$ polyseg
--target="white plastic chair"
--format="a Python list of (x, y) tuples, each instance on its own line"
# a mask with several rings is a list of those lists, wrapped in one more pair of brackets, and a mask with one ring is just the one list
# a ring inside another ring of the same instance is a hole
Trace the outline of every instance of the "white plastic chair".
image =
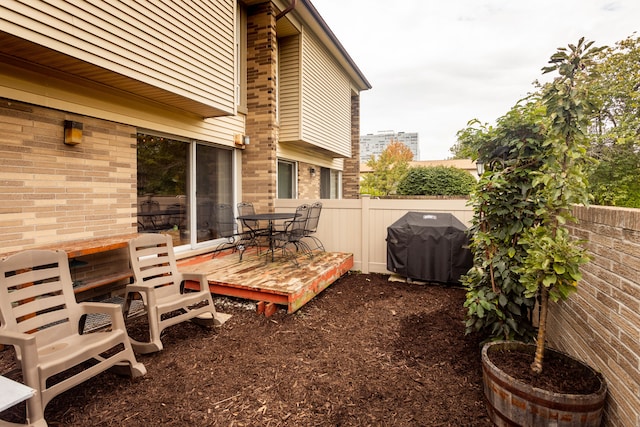
[[(128, 313), (131, 302), (136, 293), (141, 296), (148, 319), (150, 342), (141, 342), (131, 338), (131, 342), (135, 351), (144, 354), (162, 350), (161, 332), (168, 327), (191, 319), (201, 325), (213, 326), (216, 319), (216, 312), (205, 274), (187, 273), (178, 272), (171, 236), (160, 234), (144, 234), (129, 241), (130, 264), (134, 275), (134, 284), (127, 285), (125, 293), (125, 313)], [(200, 291), (190, 291), (185, 289), (183, 281), (199, 282)]]
[[(146, 374), (145, 365), (137, 362), (127, 335), (121, 307), (115, 304), (101, 303), (76, 303), (67, 255), (64, 251), (30, 250), (11, 255), (0, 262), (0, 344), (11, 345), (15, 348), (17, 358), (21, 365), (23, 380), (26, 385), (36, 390), (35, 395), (27, 400), (27, 420), (30, 426), (47, 426), (43, 413), (48, 402), (59, 394), (112, 367), (125, 368), (134, 378)], [(82, 334), (80, 328), (83, 316), (91, 313), (107, 313), (111, 316), (112, 329)], [(50, 384), (50, 378), (62, 373), (61, 380)]]

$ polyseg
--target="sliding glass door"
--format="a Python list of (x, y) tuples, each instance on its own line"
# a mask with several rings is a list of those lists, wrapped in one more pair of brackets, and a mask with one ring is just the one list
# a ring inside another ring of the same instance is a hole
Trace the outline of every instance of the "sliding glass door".
[(217, 232), (215, 217), (216, 205), (222, 203), (233, 204), (233, 150), (192, 141), (146, 133), (138, 133), (137, 163), (138, 167), (137, 180), (138, 207), (137, 214), (139, 232), (165, 233), (172, 235), (174, 246), (192, 246), (214, 240), (220, 237)]

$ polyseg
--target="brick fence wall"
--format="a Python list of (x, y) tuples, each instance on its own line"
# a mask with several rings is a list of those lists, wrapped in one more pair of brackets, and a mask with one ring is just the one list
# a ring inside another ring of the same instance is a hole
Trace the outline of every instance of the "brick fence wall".
[(579, 222), (573, 229), (573, 233), (586, 241), (591, 260), (583, 269), (583, 279), (580, 283), (578, 292), (567, 301), (550, 305), (548, 339), (551, 346), (562, 350), (582, 360), (603, 373), (607, 381), (609, 389), (604, 426), (640, 426), (640, 286), (638, 279), (640, 272), (640, 210), (593, 206), (574, 208)]

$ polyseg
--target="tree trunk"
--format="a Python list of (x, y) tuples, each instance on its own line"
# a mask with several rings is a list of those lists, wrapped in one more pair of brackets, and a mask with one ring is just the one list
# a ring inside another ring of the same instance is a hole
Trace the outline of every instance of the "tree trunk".
[(536, 350), (534, 360), (531, 366), (532, 371), (538, 374), (542, 373), (545, 344), (546, 326), (548, 303), (548, 297), (549, 291), (547, 287), (541, 284), (540, 288), (541, 290), (540, 313), (539, 323), (536, 346)]

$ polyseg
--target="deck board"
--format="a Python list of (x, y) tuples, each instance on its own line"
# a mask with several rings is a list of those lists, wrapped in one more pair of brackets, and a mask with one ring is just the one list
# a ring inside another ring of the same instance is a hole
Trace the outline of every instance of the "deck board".
[(298, 257), (298, 267), (288, 260), (277, 260), (273, 262), (267, 262), (264, 255), (259, 256), (254, 253), (245, 253), (241, 262), (237, 253), (214, 257), (207, 255), (180, 261), (180, 270), (206, 274), (211, 292), (215, 294), (273, 303), (286, 306), (288, 313), (293, 313), (333, 283), (353, 267), (353, 255), (349, 253), (333, 252), (315, 252), (313, 258), (302, 256)]

